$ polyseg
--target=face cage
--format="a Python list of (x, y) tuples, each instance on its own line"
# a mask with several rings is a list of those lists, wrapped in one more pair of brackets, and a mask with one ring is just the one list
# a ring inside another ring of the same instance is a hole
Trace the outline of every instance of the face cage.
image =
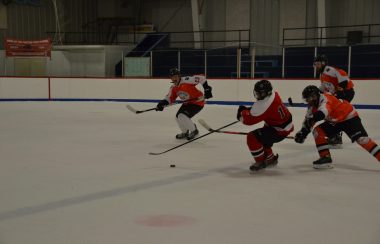
[(315, 95), (313, 95), (306, 98), (303, 98), (303, 100), (306, 104), (310, 105), (314, 105), (315, 104), (317, 99)]
[(265, 91), (261, 91), (257, 92), (255, 91), (253, 92), (254, 94), (255, 99), (260, 100), (262, 100), (268, 96), (272, 95), (270, 94), (272, 93), (266, 93)]
[[(177, 84), (179, 83), (181, 79), (180, 75), (173, 75), (168, 78), (170, 78), (172, 82), (170, 83)], [(178, 79), (175, 79), (176, 78)]]
[(313, 63), (313, 66), (316, 67), (316, 64), (318, 63), (322, 66), (320, 67), (326, 66), (326, 63), (323, 61), (317, 61)]

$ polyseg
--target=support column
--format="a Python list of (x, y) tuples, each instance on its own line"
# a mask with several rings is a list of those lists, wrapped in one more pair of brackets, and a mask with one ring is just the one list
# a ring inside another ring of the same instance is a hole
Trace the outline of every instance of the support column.
[(255, 65), (256, 51), (255, 47), (253, 47), (250, 49), (251, 55), (251, 78), (255, 78)]
[(238, 48), (237, 51), (237, 78), (241, 78), (241, 50), (242, 52), (241, 48)]
[[(317, 0), (317, 26), (320, 27), (325, 27), (326, 25), (326, 7), (325, 0)], [(318, 34), (317, 35), (321, 38), (326, 38), (326, 29), (324, 28), (318, 30)], [(319, 43), (322, 46), (326, 45), (326, 39), (321, 39)]]
[(194, 41), (194, 48), (196, 49), (200, 49), (201, 45), (200, 40), (201, 40), (200, 36), (200, 32), (199, 17), (200, 11), (198, 1), (200, 0), (191, 0), (192, 16), (193, 29)]

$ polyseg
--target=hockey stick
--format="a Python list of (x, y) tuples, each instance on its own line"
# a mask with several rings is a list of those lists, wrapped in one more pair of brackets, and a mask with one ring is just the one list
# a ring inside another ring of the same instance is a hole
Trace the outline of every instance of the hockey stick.
[(296, 103), (294, 104), (291, 97), (289, 97), (288, 100), (288, 107), (304, 107), (304, 105), (301, 101), (301, 103)]
[(158, 153), (149, 152), (150, 155), (160, 155), (168, 152), (183, 146), (194, 141), (202, 138), (213, 133), (230, 126), (239, 122), (240, 121), (235, 121), (231, 123), (230, 123), (215, 130), (211, 131), (210, 132), (203, 135), (190, 140), (186, 142), (169, 149), (166, 150)]
[(137, 114), (147, 112), (149, 111), (156, 110), (156, 107), (144, 110), (137, 110), (130, 105), (128, 104), (127, 103), (126, 108), (132, 112)]
[[(246, 135), (249, 133), (245, 132), (228, 131), (220, 130), (215, 130), (210, 127), (203, 119), (198, 120), (198, 122), (205, 128), (209, 131), (212, 132), (228, 134), (242, 135)], [(294, 139), (294, 137), (292, 136), (288, 136), (285, 138), (290, 139)]]
[[(130, 105), (128, 104), (127, 103), (126, 108), (132, 112), (137, 114), (146, 112), (154, 110), (156, 110), (156, 107), (148, 109), (142, 110), (137, 110)], [(167, 107), (179, 104), (185, 103), (191, 101), (197, 100), (203, 98), (201, 97), (196, 97), (198, 98), (194, 98), (182, 101), (176, 102), (172, 104), (170, 104), (164, 107)]]

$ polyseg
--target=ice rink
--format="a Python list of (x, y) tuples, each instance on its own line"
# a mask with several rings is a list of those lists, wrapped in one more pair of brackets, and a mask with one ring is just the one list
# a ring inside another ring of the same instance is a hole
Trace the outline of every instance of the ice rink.
[[(274, 151), (280, 155), (278, 166), (256, 174), (250, 174), (248, 169), (252, 160), (245, 141), (245, 136), (214, 133), (163, 155), (153, 156), (147, 153), (164, 151), (183, 142), (175, 139), (178, 128), (174, 118), (178, 105), (161, 112), (154, 111), (136, 115), (125, 108), (126, 103), (108, 102), (0, 102), (0, 244), (61, 244), (65, 243), (134, 244), (254, 244), (380, 244), (380, 163), (357, 144), (352, 144), (344, 135), (344, 150), (332, 150), (334, 170), (314, 170), (311, 164), (318, 156), (311, 134), (302, 146), (289, 139), (274, 146)], [(215, 128), (231, 123), (236, 119), (237, 106), (208, 105), (194, 120), (204, 119)], [(358, 110), (364, 125), (371, 138), (380, 143), (379, 110)], [(291, 108), (297, 131), (300, 127), (306, 108)], [(257, 127), (237, 124), (227, 129), (247, 132)], [(153, 103), (131, 103), (135, 108), (143, 109), (154, 107)], [(202, 135), (208, 132), (198, 125)]]

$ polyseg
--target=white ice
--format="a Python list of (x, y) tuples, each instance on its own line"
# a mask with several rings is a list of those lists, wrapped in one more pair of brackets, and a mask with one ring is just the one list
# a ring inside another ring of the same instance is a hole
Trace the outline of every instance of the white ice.
[[(136, 115), (127, 110), (124, 103), (98, 102), (1, 102), (0, 110), (0, 244), (7, 244), (120, 243), (135, 244), (192, 244), (196, 243), (219, 244), (245, 243), (271, 244), (275, 243), (288, 244), (380, 244), (380, 163), (357, 144), (352, 144), (345, 135), (344, 149), (332, 151), (334, 169), (318, 171), (312, 168), (312, 163), (318, 156), (311, 134), (301, 146), (288, 139), (274, 146), (274, 151), (280, 155), (278, 167), (255, 174), (250, 174), (248, 169), (252, 161), (244, 136), (215, 133), (160, 156), (151, 156), (148, 152), (160, 152), (183, 142), (175, 139), (175, 134), (179, 132), (174, 118), (178, 105), (161, 112), (153, 111)], [(208, 105), (194, 120), (202, 118), (216, 128), (235, 121), (236, 106)], [(363, 123), (371, 137), (380, 143), (379, 110), (359, 110)], [(294, 116), (295, 126), (299, 130), (305, 108), (290, 108)], [(249, 131), (255, 128), (237, 124), (227, 129), (238, 131)], [(140, 110), (153, 107), (152, 103), (130, 103)], [(207, 131), (198, 125), (202, 135)], [(175, 164), (176, 168), (170, 168), (169, 164)]]

